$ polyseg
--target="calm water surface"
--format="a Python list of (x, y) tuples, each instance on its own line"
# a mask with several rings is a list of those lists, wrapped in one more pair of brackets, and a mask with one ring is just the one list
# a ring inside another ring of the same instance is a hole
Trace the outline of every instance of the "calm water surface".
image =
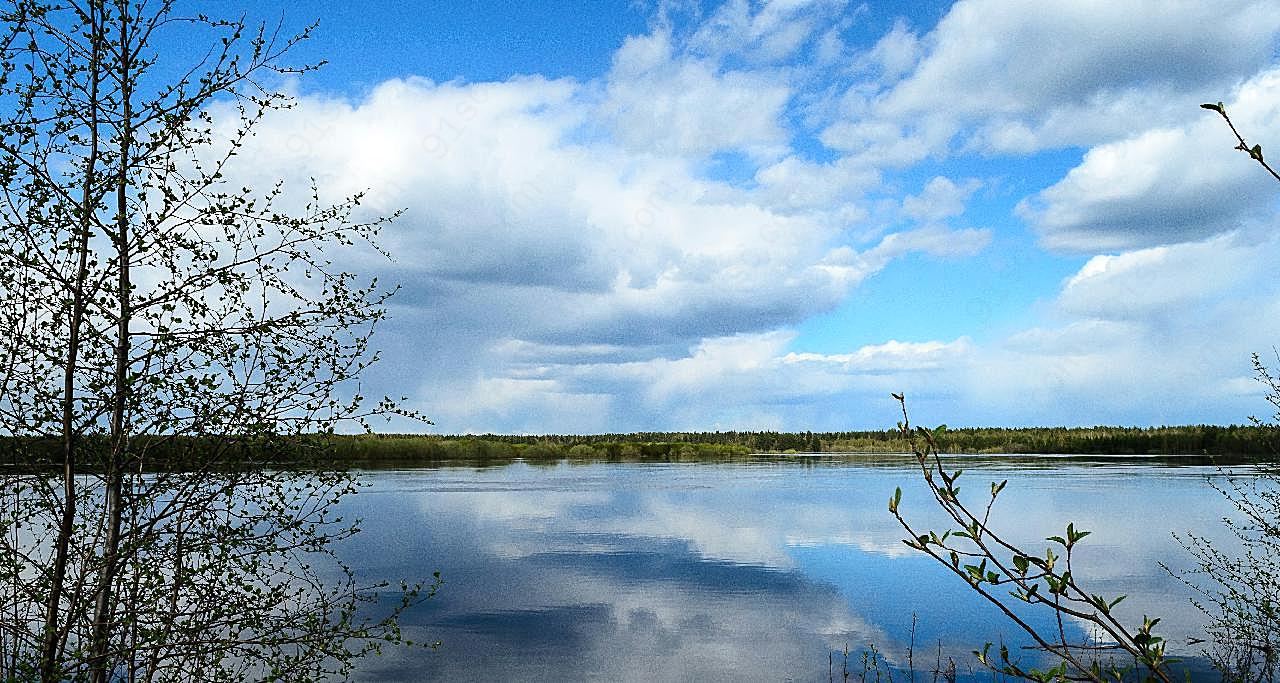
[[(904, 487), (903, 514), (925, 527), (935, 517), (912, 460), (893, 457), (869, 459), (813, 458), (730, 464), (608, 464), (535, 466), (522, 463), (485, 469), (453, 468), (369, 472), (370, 487), (343, 504), (364, 520), (364, 533), (342, 553), (368, 579), (425, 576), (438, 569), (447, 581), (438, 596), (409, 614), (404, 621), (409, 638), (442, 641), (438, 651), (394, 651), (366, 662), (357, 679), (378, 681), (747, 680), (828, 680), (829, 655), (835, 651), (835, 680), (840, 680), (841, 651), (849, 645), (851, 668), (861, 668), (858, 653), (872, 643), (895, 664), (904, 665), (915, 615), (915, 666), (924, 672), (951, 656), (963, 671), (973, 665), (971, 650), (987, 641), (1023, 642), (1019, 634), (940, 566), (906, 547), (885, 503), (896, 486)], [(1157, 565), (1187, 566), (1189, 560), (1170, 533), (1193, 530), (1219, 538), (1229, 505), (1204, 482), (1216, 470), (1206, 465), (1173, 466), (1140, 460), (1085, 462), (1060, 458), (999, 457), (965, 461), (967, 491), (984, 491), (991, 480), (1010, 479), (992, 518), (1006, 535), (1040, 548), (1069, 521), (1095, 533), (1082, 543), (1075, 572), (1093, 593), (1128, 596), (1126, 617), (1161, 614), (1164, 635), (1176, 642), (1197, 631), (1201, 616), (1187, 603), (1188, 591)]]

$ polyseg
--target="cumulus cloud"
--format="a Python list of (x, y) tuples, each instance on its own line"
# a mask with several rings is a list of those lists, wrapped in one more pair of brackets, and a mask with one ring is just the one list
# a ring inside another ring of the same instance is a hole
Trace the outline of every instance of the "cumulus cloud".
[(918, 195), (908, 195), (902, 199), (902, 210), (906, 216), (922, 221), (934, 222), (957, 216), (964, 212), (965, 202), (982, 184), (975, 179), (970, 179), (958, 185), (946, 177), (939, 176), (930, 180)]
[(905, 371), (934, 370), (943, 368), (969, 352), (972, 346), (969, 340), (963, 338), (949, 343), (935, 341), (915, 343), (891, 340), (883, 344), (865, 346), (851, 353), (841, 354), (789, 353), (780, 360), (786, 365), (802, 363), (834, 365), (844, 370), (880, 374), (896, 373)]
[(949, 342), (889, 342), (865, 346), (845, 354), (823, 354), (788, 351), (796, 333), (782, 330), (703, 340), (680, 356), (624, 361), (601, 360), (576, 363), (540, 363), (534, 371), (538, 377), (554, 382), (555, 394), (588, 395), (602, 390), (614, 398), (613, 424), (634, 419), (639, 426), (659, 419), (677, 429), (781, 429), (801, 417), (810, 423), (834, 429), (849, 420), (849, 404), (888, 400), (888, 392), (907, 388), (931, 391), (933, 381), (962, 367), (974, 348), (965, 337)]
[(860, 197), (867, 190), (878, 185), (882, 177), (876, 169), (845, 159), (827, 163), (818, 163), (792, 155), (759, 169), (754, 177), (759, 187), (756, 196), (783, 211), (808, 210), (834, 213), (846, 222), (855, 222), (866, 212), (849, 198)]
[[(690, 51), (722, 58), (728, 56), (741, 56), (753, 62), (773, 63), (792, 57), (814, 40), (820, 29), (829, 29), (832, 23), (836, 23), (849, 6), (849, 0), (766, 0), (757, 4), (746, 0), (729, 0), (718, 7), (693, 33), (688, 42)], [(831, 34), (827, 31), (821, 37), (831, 40)]]
[[(493, 83), (392, 79), (355, 98), (303, 92), (295, 108), (266, 118), (233, 174), (237, 182), (266, 187), (280, 177), (296, 188), (313, 176), (325, 197), (365, 191), (368, 215), (407, 210), (382, 236), (395, 261), (350, 249), (335, 258), (404, 286), (379, 337), (386, 361), (368, 377), (388, 394), (408, 394), (447, 431), (600, 431), (689, 428), (839, 428), (882, 424), (892, 413), (889, 391), (913, 391), (920, 409), (950, 423), (1083, 422), (1226, 419), (1244, 414), (1248, 352), (1268, 345), (1257, 316), (1280, 314), (1278, 290), (1258, 284), (1280, 252), (1269, 235), (1274, 188), (1233, 146), (1220, 121), (1194, 105), (1224, 97), (1239, 126), (1260, 141), (1280, 138), (1280, 71), (1271, 65), (1280, 18), (1265, 2), (1125, 4), (960, 0), (931, 29), (900, 21), (860, 51), (851, 45), (861, 10), (839, 0), (731, 1), (682, 24), (661, 11), (650, 32), (625, 39), (601, 75), (587, 81), (523, 76)], [(995, 330), (956, 330), (935, 340), (875, 329), (878, 339), (815, 351), (797, 329), (906, 256), (925, 253), (947, 265), (1023, 237), (1006, 210), (972, 210), (1005, 189), (969, 164), (944, 169), (946, 160), (1000, 154), (1035, 160), (1038, 150), (1077, 147), (1084, 156), (1066, 175), (1039, 183), (1015, 210), (1045, 248), (1084, 264), (1019, 318)]]
[[(1274, 195), (1274, 184), (1248, 158), (1233, 150), (1234, 139), (1216, 114), (1196, 109), (1203, 115), (1183, 126), (1147, 130), (1131, 138), (1095, 147), (1061, 180), (1020, 205), (1018, 212), (1040, 231), (1047, 247), (1074, 251), (1116, 250), (1194, 240), (1240, 227), (1252, 217), (1265, 216)], [(1258, 140), (1280, 138), (1280, 69), (1268, 69), (1245, 82), (1226, 103), (1236, 126)]]
[[(554, 364), (564, 353), (652, 362), (639, 396), (672, 396), (695, 385), (709, 359), (745, 358), (747, 347), (721, 348), (727, 341), (783, 328), (836, 305), (849, 290), (907, 253), (967, 254), (986, 243), (984, 231), (922, 231), (887, 236), (873, 249), (850, 243), (846, 230), (857, 211), (840, 193), (872, 182), (855, 170), (804, 197), (784, 191), (807, 166), (775, 164), (760, 172), (766, 182), (749, 191), (700, 175), (700, 161), (718, 145), (671, 156), (633, 149), (634, 139), (583, 135), (602, 106), (591, 84), (522, 76), (502, 83), (438, 83), (416, 78), (384, 82), (358, 101), (303, 94), (294, 109), (266, 118), (234, 173), (247, 183), (262, 185), (280, 177), (305, 187), (305, 175), (314, 175), (323, 195), (335, 196), (372, 189), (365, 201), (370, 214), (406, 209), (381, 239), (396, 261), (384, 264), (374, 254), (346, 253), (340, 257), (359, 270), (381, 272), (404, 287), (395, 302), (394, 323), (381, 334), (388, 350), (384, 381), (421, 376), (426, 410), (457, 430), (526, 429), (553, 423), (577, 430), (603, 429), (627, 409), (602, 390), (583, 391), (529, 369)], [(514, 343), (529, 362), (523, 365), (509, 355)]]
[[(783, 215), (752, 203), (706, 200), (713, 184), (694, 176), (689, 165), (633, 155), (614, 145), (575, 144), (569, 140), (585, 114), (572, 99), (574, 84), (523, 78), (501, 84), (436, 84), (420, 80), (387, 82), (358, 104), (304, 96), (296, 109), (265, 123), (252, 150), (253, 166), (242, 173), (289, 177), (308, 167), (327, 169), (318, 180), (331, 195), (375, 187), (374, 208), (404, 206), (408, 212), (383, 237), (405, 275), (477, 287), (498, 286), (564, 298), (569, 306), (549, 327), (604, 326), (635, 316), (680, 327), (679, 310), (703, 306), (760, 307), (788, 317), (811, 305), (770, 299), (777, 284), (820, 294), (829, 304), (844, 286), (817, 265), (837, 233), (804, 215)], [(291, 130), (324, 130), (303, 155), (291, 153)], [(775, 278), (767, 290), (754, 282), (762, 275)]]
[(1160, 315), (1169, 316), (1185, 316), (1205, 302), (1217, 301), (1238, 286), (1251, 283), (1262, 277), (1267, 265), (1262, 259), (1270, 251), (1232, 235), (1200, 242), (1145, 249), (1116, 255), (1095, 256), (1065, 284), (1057, 302), (1060, 308), (1070, 314), (1084, 317), (1122, 320)]
[(939, 257), (955, 257), (970, 256), (980, 251), (989, 243), (991, 235), (988, 229), (976, 229), (949, 230), (936, 225), (888, 235), (875, 247), (862, 256), (863, 261), (874, 263), (879, 269), (895, 258), (914, 252), (920, 252)]
[[(915, 64), (906, 76), (879, 95), (870, 106), (874, 121), (903, 127), (894, 137), (933, 152), (944, 147), (958, 134), (961, 146), (990, 152), (1023, 153), (1050, 147), (1093, 144), (1128, 135), (1134, 128), (1185, 121), (1187, 102), (1216, 98), (1240, 79), (1271, 62), (1280, 19), (1271, 3), (1257, 0), (1234, 0), (1214, 4), (1143, 1), (1126, 3), (1055, 1), (1030, 4), (1007, 0), (962, 0), (953, 5), (935, 28), (917, 41), (906, 27), (896, 26), (873, 52), (888, 73)], [(867, 118), (836, 123), (826, 136), (832, 140), (866, 139)], [(894, 148), (882, 137), (875, 149)]]
[(1043, 424), (1047, 421), (1066, 424), (1181, 423), (1215, 420), (1239, 422), (1255, 408), (1257, 389), (1249, 379), (1248, 354), (1273, 342), (1270, 330), (1256, 322), (1280, 314), (1280, 284), (1258, 285), (1268, 265), (1280, 258), (1280, 238), (1258, 242), (1233, 234), (1200, 242), (1094, 257), (1064, 282), (1048, 308), (1053, 315), (1042, 324), (979, 343), (968, 338), (911, 342), (893, 340), (840, 353), (818, 353), (792, 349), (795, 333), (779, 331), (703, 341), (681, 358), (541, 365), (539, 377), (553, 378), (558, 391), (585, 393), (603, 388), (631, 415), (641, 415), (641, 421), (666, 419), (675, 428), (762, 428), (796, 424), (815, 429), (841, 429), (861, 416), (852, 406), (880, 411), (862, 427), (882, 423), (892, 412), (888, 392), (906, 390), (920, 419), (961, 424)]
[(958, 125), (947, 116), (932, 116), (910, 124), (895, 120), (870, 117), (836, 121), (822, 131), (819, 137), (827, 147), (846, 153), (849, 157), (875, 167), (895, 169), (908, 167), (925, 159), (934, 151), (945, 147), (958, 130)]
[(714, 60), (674, 55), (669, 33), (658, 32), (649, 35), (629, 38), (615, 56), (613, 68), (607, 80), (604, 114), (612, 123), (619, 140), (630, 149), (642, 152), (686, 156), (738, 149), (765, 158), (782, 155), (788, 141), (779, 119), (791, 93), (785, 85), (765, 75), (739, 70), (722, 71)]
[(1011, 415), (1053, 411), (1076, 423), (1184, 423), (1211, 420), (1241, 422), (1258, 408), (1260, 389), (1250, 379), (1249, 354), (1275, 344), (1273, 329), (1260, 322), (1280, 312), (1280, 286), (1263, 276), (1280, 255), (1280, 241), (1273, 236), (1261, 240), (1230, 234), (1208, 240), (1094, 257), (1064, 283), (1052, 305), (1057, 321), (1018, 332), (984, 350), (971, 365), (968, 394), (997, 414)]
[(911, 70), (917, 63), (924, 52), (918, 35), (910, 29), (906, 23), (899, 18), (890, 32), (881, 37), (865, 57), (866, 65), (876, 69), (883, 81), (893, 82)]

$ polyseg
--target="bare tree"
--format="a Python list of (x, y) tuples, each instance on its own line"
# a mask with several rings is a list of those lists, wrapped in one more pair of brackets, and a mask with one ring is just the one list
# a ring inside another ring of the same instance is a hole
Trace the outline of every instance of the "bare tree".
[[(310, 34), (204, 16), (173, 0), (12, 0), (0, 12), (0, 433), (6, 463), (0, 529), (0, 676), (8, 680), (303, 680), (349, 672), (355, 658), (386, 641), (401, 642), (395, 617), (421, 596), (421, 584), (403, 585), (376, 619), (361, 607), (376, 595), (333, 555), (332, 545), (357, 529), (336, 515), (334, 505), (358, 484), (353, 475), (325, 461), (325, 435), (342, 422), (398, 410), (388, 399), (367, 408), (355, 380), (374, 358), (368, 343), (390, 291), (341, 270), (325, 250), (369, 244), (387, 218), (359, 219), (359, 194), (327, 205), (313, 185), (300, 202), (280, 183), (264, 189), (232, 186), (228, 175), (261, 116), (290, 104), (272, 83), (315, 67), (281, 65), (287, 51)], [(190, 65), (165, 62), (157, 44), (208, 45)]]

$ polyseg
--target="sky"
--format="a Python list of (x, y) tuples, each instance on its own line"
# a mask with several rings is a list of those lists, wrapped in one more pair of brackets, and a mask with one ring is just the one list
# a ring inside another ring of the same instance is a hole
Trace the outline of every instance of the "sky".
[[(436, 432), (591, 433), (648, 430), (835, 430), (892, 427), (899, 416), (889, 392), (905, 392), (917, 422), (958, 426), (1229, 424), (1269, 414), (1262, 386), (1252, 380), (1251, 353), (1276, 361), (1280, 332), (1278, 185), (1242, 153), (1222, 121), (1197, 105), (1221, 100), (1251, 144), (1280, 141), (1280, 2), (1261, 1), (974, 0), (894, 3), (833, 0), (482, 3), (259, 0), (248, 17), (319, 29), (290, 59), (328, 62), (320, 71), (284, 82), (296, 106), (265, 118), (242, 158), (237, 180), (305, 189), (312, 177), (327, 197), (365, 190), (368, 216), (405, 211), (380, 237), (393, 260), (351, 249), (342, 266), (401, 285), (374, 340), (382, 359), (364, 377), (362, 394), (400, 396), (433, 420)], [(389, 430), (424, 429), (395, 421)]]

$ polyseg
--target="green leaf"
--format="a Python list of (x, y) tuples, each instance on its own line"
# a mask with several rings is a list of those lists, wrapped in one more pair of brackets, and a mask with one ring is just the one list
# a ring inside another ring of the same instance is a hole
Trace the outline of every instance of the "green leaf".
[(1105, 614), (1109, 613), (1109, 605), (1105, 598), (1099, 595), (1093, 594), (1090, 599), (1092, 604)]
[(1067, 536), (1068, 544), (1073, 544), (1079, 540), (1091, 534), (1091, 531), (1075, 530), (1073, 523), (1069, 523), (1067, 527)]

